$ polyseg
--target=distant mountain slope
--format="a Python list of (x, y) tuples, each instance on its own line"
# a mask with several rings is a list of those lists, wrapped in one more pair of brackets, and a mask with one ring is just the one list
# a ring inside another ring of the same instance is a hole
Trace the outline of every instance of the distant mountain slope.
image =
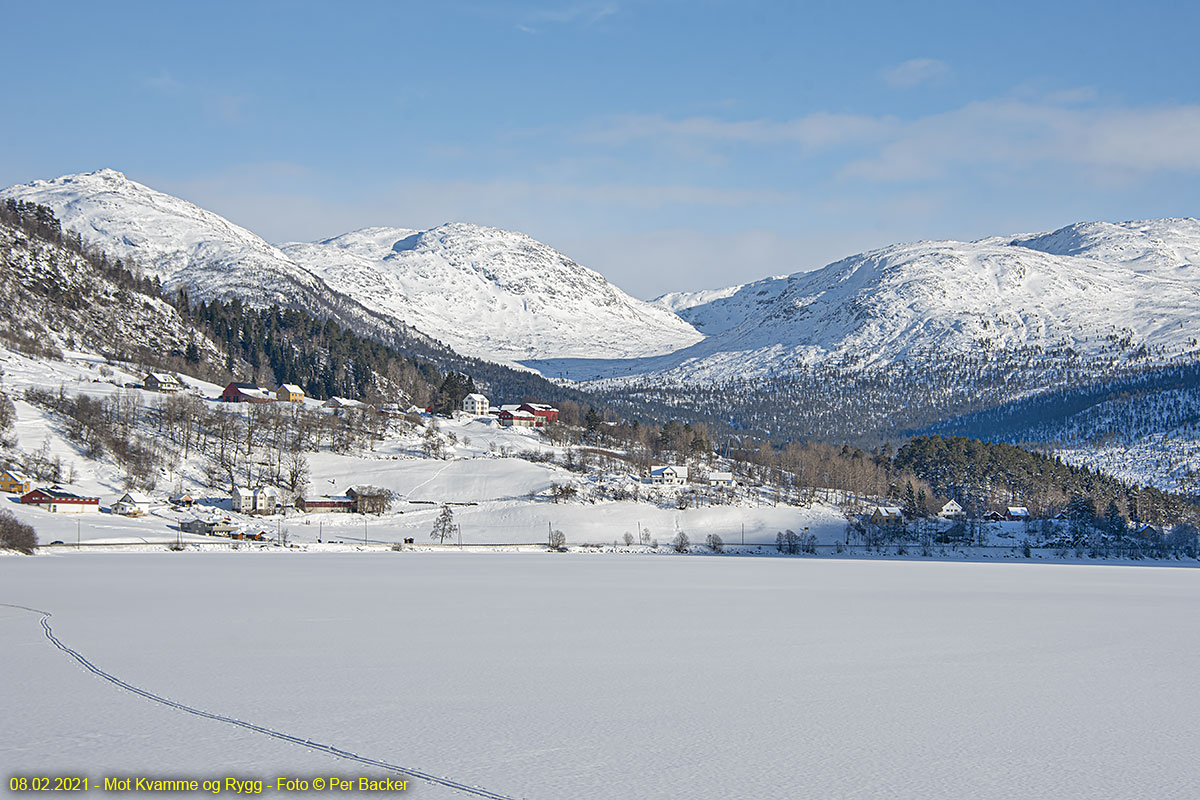
[[(1196, 352), (1200, 318), (1200, 222), (1191, 218), (1120, 224), (1082, 223), (1045, 235), (991, 238), (973, 242), (937, 241), (895, 245), (844, 259), (819, 270), (745, 284), (732, 293), (716, 291), (708, 301), (692, 305), (689, 298), (663, 298), (709, 337), (691, 348), (637, 365), (631, 372), (665, 374), (690, 382), (710, 382), (736, 376), (790, 374), (819, 364), (861, 369), (898, 362), (931, 363), (983, 352), (1070, 351), (1092, 358), (1151, 357), (1159, 360)], [(576, 378), (615, 376), (601, 364), (589, 364), (573, 372)]]
[(616, 358), (658, 355), (698, 342), (702, 336), (669, 310), (630, 297), (595, 272), (581, 266), (550, 247), (520, 233), (464, 223), (450, 223), (422, 232), (396, 228), (368, 228), (313, 244), (291, 243), (281, 247), (288, 256), (322, 278), (334, 289), (393, 316), (449, 344), (460, 353), (502, 361), (520, 361), (533, 358), (576, 357)]

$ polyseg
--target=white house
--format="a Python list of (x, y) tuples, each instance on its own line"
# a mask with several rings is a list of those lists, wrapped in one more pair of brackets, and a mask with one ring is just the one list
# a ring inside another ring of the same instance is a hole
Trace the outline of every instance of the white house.
[(253, 509), (255, 513), (264, 514), (272, 514), (276, 512), (280, 505), (280, 492), (276, 487), (270, 486), (264, 486), (257, 489), (253, 492)]
[(939, 516), (946, 519), (956, 519), (962, 517), (964, 510), (962, 506), (953, 499), (951, 499), (943, 505), (939, 512)]
[(708, 480), (710, 485), (717, 486), (734, 486), (734, 480), (731, 472), (710, 472)]
[(490, 405), (488, 398), (482, 394), (476, 393), (472, 393), (465, 396), (462, 402), (462, 411), (473, 416), (487, 416)]
[(682, 485), (688, 483), (688, 467), (675, 465), (656, 465), (651, 467), (650, 476), (650, 484)]
[(140, 516), (149, 512), (152, 501), (148, 496), (135, 492), (127, 492), (111, 506), (112, 513), (128, 516)]
[(251, 490), (244, 488), (235, 486), (231, 491), (231, 505), (232, 511), (240, 513), (251, 513), (254, 509), (254, 494)]

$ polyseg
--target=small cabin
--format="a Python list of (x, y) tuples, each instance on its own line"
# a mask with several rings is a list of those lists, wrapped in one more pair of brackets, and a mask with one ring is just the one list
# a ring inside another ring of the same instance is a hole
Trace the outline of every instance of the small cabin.
[(714, 486), (733, 486), (735, 482), (733, 476), (732, 472), (724, 471), (709, 472), (708, 481), (709, 485)]
[(1010, 506), (1006, 508), (1005, 519), (1008, 521), (1025, 521), (1030, 519), (1031, 515), (1028, 509), (1022, 506)]
[(869, 518), (870, 523), (879, 526), (890, 526), (903, 524), (904, 520), (903, 512), (901, 508), (892, 506), (880, 506), (874, 508)]

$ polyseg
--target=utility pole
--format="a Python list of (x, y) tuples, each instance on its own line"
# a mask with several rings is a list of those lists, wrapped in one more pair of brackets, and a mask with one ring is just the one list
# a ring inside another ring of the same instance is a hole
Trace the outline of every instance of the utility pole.
[(81, 520), (77, 519), (77, 551), (80, 547), (80, 532)]
[(741, 543), (744, 547), (745, 541), (744, 535), (745, 529), (744, 521), (741, 525)]
[(548, 533), (547, 546), (551, 548), (552, 542), (552, 524), (549, 520), (547, 523), (548, 527)]

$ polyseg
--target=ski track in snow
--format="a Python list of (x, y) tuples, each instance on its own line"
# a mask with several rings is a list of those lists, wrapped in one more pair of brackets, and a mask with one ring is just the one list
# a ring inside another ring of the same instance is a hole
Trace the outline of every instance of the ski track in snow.
[(194, 708), (157, 695), (128, 683), (98, 667), (77, 651), (68, 646), (56, 637), (49, 622), (52, 612), (9, 603), (0, 603), (0, 607), (12, 608), (41, 615), (40, 624), (47, 639), (57, 648), (70, 656), (86, 669), (106, 681), (146, 699), (196, 716), (232, 725), (347, 760), (382, 769), (449, 788), (462, 793), (493, 800), (519, 800), (513, 797), (398, 765), (349, 752), (327, 744), (315, 742), (248, 722)]

